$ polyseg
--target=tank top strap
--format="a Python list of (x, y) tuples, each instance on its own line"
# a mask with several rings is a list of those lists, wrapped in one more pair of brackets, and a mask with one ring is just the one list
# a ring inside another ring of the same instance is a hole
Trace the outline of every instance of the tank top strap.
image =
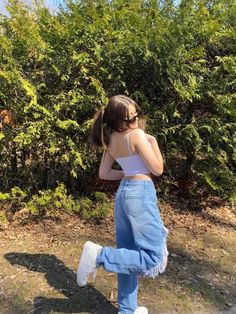
[(130, 145), (129, 144), (130, 140), (129, 142), (129, 136), (130, 132), (128, 132), (127, 137), (127, 142), (128, 150), (131, 157), (132, 155), (132, 154), (130, 150)]

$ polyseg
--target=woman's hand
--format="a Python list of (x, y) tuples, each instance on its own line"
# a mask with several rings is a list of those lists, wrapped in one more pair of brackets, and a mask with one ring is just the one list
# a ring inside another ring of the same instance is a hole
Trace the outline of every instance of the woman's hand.
[(107, 180), (121, 180), (124, 176), (124, 174), (122, 170), (120, 170), (112, 169), (112, 166), (115, 160), (114, 159), (110, 154), (108, 150), (104, 150), (102, 158), (99, 169), (99, 175), (100, 179)]
[(156, 142), (156, 138), (153, 136), (149, 134), (145, 134), (149, 143), (151, 144)]

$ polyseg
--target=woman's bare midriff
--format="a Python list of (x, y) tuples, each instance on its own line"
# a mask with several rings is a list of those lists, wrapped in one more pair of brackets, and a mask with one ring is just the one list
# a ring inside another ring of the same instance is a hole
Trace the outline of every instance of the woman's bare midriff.
[(152, 178), (151, 174), (139, 174), (141, 175), (129, 176), (124, 176), (124, 179), (131, 180), (129, 179), (138, 180), (152, 180)]

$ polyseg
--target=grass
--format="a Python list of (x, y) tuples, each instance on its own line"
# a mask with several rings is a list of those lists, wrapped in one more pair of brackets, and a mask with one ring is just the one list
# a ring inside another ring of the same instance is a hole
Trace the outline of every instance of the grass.
[[(85, 313), (110, 314), (117, 313), (116, 294), (116, 276), (99, 268), (95, 282), (84, 288), (76, 287), (76, 269), (83, 245), (86, 240), (94, 240), (103, 245), (114, 246), (114, 238), (113, 217), (111, 215), (99, 225), (92, 225), (79, 221), (76, 217), (66, 216), (55, 221), (48, 219), (38, 224), (34, 223), (25, 226), (11, 225), (1, 232), (0, 255), (0, 314), (53, 313)], [(229, 208), (207, 209), (201, 214), (179, 211), (166, 204), (162, 206), (163, 219), (170, 232), (168, 243), (170, 255), (167, 271), (155, 280), (140, 278), (139, 303), (148, 307), (150, 314), (163, 313), (236, 313), (236, 233), (236, 217)]]

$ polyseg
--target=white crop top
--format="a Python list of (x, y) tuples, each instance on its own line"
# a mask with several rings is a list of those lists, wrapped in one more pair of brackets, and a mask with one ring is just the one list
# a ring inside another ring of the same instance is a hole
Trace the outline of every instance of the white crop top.
[(146, 174), (150, 173), (150, 171), (147, 167), (142, 159), (139, 154), (136, 154), (132, 155), (130, 150), (129, 143), (129, 132), (127, 135), (127, 143), (130, 156), (128, 156), (116, 158), (115, 159), (117, 162), (121, 167), (123, 171), (125, 176), (133, 176), (139, 174)]

